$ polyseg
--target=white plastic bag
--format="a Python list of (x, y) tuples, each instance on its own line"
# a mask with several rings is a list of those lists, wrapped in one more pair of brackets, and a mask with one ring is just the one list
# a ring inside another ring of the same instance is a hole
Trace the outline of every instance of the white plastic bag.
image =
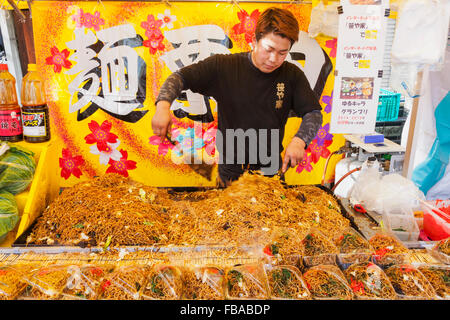
[(337, 9), (339, 2), (333, 2), (326, 6), (321, 2), (311, 10), (311, 19), (308, 31), (310, 37), (314, 38), (320, 34), (331, 37), (336, 38), (338, 35), (338, 25), (339, 19)]

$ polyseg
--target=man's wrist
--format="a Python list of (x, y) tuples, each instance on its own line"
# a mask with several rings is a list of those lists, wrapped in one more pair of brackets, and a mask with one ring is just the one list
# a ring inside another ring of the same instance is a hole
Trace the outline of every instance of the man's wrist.
[(297, 136), (294, 136), (292, 140), (290, 141), (293, 142), (297, 144), (301, 144), (301, 145), (305, 150), (306, 148), (306, 142), (304, 140)]
[(157, 109), (165, 111), (169, 111), (171, 106), (171, 103), (167, 101), (163, 100), (161, 100), (157, 102), (156, 107)]

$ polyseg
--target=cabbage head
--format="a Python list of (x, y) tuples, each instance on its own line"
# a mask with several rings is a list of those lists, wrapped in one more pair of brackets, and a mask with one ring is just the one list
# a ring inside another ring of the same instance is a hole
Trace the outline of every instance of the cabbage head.
[(14, 195), (4, 190), (0, 190), (0, 238), (4, 235), (13, 230), (19, 220), (19, 213), (16, 201)]
[(5, 190), (15, 195), (25, 190), (32, 181), (33, 180), (36, 164), (34, 158), (34, 153), (22, 147), (13, 144), (9, 144), (9, 149), (4, 154), (0, 156), (0, 190)]

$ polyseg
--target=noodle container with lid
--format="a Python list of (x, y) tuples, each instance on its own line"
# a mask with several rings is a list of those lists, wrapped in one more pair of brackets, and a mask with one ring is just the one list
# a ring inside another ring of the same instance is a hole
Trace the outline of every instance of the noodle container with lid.
[[(297, 268), (290, 265), (271, 265), (265, 264), (264, 269), (268, 280), (268, 284), (270, 299), (275, 300), (311, 300), (312, 296), (307, 287), (301, 275), (301, 272)], [(294, 296), (289, 296), (289, 293), (284, 291), (283, 286), (287, 286), (287, 280), (289, 280), (289, 284), (293, 284), (293, 288), (297, 290)], [(277, 281), (282, 284), (277, 285), (276, 283)]]
[(408, 259), (408, 250), (398, 238), (395, 234), (387, 231), (383, 231), (385, 232), (375, 234), (369, 241), (374, 249), (375, 251), (376, 248), (371, 242), (375, 237), (380, 236), (391, 238), (395, 241), (397, 246), (403, 248), (405, 252), (403, 253), (390, 253), (390, 251), (394, 249), (394, 245), (389, 245), (374, 252), (372, 256), (372, 262), (376, 263), (379, 266), (383, 269), (385, 269), (393, 265), (406, 263)]
[[(390, 267), (385, 271), (395, 290), (399, 300), (440, 300), (435, 290), (431, 284), (428, 280), (418, 269), (413, 266), (409, 264), (403, 264), (399, 265), (394, 265)], [(392, 271), (403, 272), (401, 281), (408, 281), (413, 280), (415, 288), (422, 293), (419, 295), (412, 295), (404, 292), (396, 282), (395, 280), (390, 274)], [(412, 278), (414, 277), (407, 272), (414, 271), (418, 278)], [(402, 271), (402, 269), (405, 270), (407, 271)]]
[(330, 253), (324, 253), (326, 254), (322, 254), (311, 256), (304, 256), (303, 259), (305, 267), (312, 267), (320, 265), (337, 265), (336, 258), (336, 254)]
[(243, 265), (238, 265), (226, 270), (225, 277), (225, 298), (231, 300), (263, 300), (269, 298), (267, 278), (262, 264), (247, 264)]
[[(339, 250), (339, 253), (337, 255), (337, 264), (342, 270), (346, 270), (350, 266), (353, 264), (371, 261), (371, 258), (373, 253), (373, 249), (370, 244), (363, 236), (353, 229), (349, 228), (334, 240), (336, 246)], [(359, 241), (358, 246), (351, 249), (351, 251), (347, 250), (345, 244), (350, 239), (356, 239)]]
[[(314, 300), (354, 300), (354, 295), (351, 288), (348, 283), (345, 276), (342, 272), (337, 266), (333, 265), (319, 265), (310, 268), (303, 274), (303, 278), (308, 288), (311, 293)], [(326, 296), (320, 296), (314, 293), (314, 289), (310, 283), (308, 283), (307, 277), (310, 272), (321, 272), (331, 278), (333, 278), (333, 285), (340, 284), (341, 288), (345, 291), (345, 297), (333, 296), (324, 297)]]
[[(427, 279), (436, 291), (438, 301), (439, 300), (450, 300), (450, 285), (449, 281), (450, 277), (450, 266), (441, 264), (432, 264), (420, 263), (418, 264), (413, 264)], [(427, 272), (422, 269), (431, 269), (430, 272), (437, 271), (437, 274), (431, 277)], [(442, 285), (440, 287), (432, 280), (436, 280)], [(440, 277), (440, 279), (435, 279), (435, 277)], [(443, 289), (446, 292), (442, 292)]]
[[(225, 278), (223, 269), (213, 266), (199, 266), (189, 268), (187, 267), (181, 268), (183, 287), (181, 297), (181, 299), (188, 300), (224, 300), (224, 278)], [(187, 291), (189, 287), (190, 291)]]

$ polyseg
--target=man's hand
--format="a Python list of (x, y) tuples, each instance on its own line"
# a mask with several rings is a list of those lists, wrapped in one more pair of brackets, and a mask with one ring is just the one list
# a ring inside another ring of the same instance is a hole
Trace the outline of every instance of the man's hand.
[(156, 106), (156, 110), (155, 114), (152, 119), (152, 129), (155, 135), (161, 136), (162, 141), (166, 135), (170, 130), (172, 123), (170, 112), (170, 104), (168, 101), (164, 101), (160, 100)]
[(301, 139), (297, 137), (294, 137), (291, 141), (286, 149), (286, 150), (283, 161), (282, 167), (282, 171), (284, 174), (287, 170), (289, 165), (293, 168), (295, 167), (303, 160), (305, 152), (305, 146), (306, 146), (305, 142)]

